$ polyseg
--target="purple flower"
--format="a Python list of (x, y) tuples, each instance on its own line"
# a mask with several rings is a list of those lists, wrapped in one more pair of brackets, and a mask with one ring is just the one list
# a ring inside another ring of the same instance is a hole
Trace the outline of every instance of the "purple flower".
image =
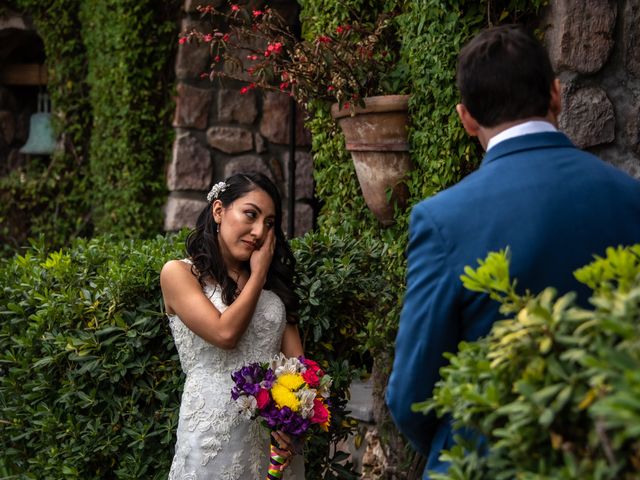
[(268, 368), (264, 373), (264, 378), (262, 382), (261, 383), (262, 388), (264, 388), (268, 390), (272, 387), (276, 380), (276, 378), (275, 374), (271, 368)]
[(307, 419), (302, 418), (302, 416), (297, 413), (292, 411), (289, 407), (284, 407), (280, 410), (272, 404), (259, 413), (264, 419), (267, 426), (274, 430), (281, 430), (286, 433), (296, 436), (299, 436), (303, 434), (309, 429), (311, 422)]
[(231, 374), (232, 379), (236, 385), (232, 388), (231, 395), (235, 401), (240, 396), (244, 394), (255, 396), (261, 388), (260, 383), (265, 375), (263, 370), (259, 363), (254, 363), (244, 367), (239, 370)]

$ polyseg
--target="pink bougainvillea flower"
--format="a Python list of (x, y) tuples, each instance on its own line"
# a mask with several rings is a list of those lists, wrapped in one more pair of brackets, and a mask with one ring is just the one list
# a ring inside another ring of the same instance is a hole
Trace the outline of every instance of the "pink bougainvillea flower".
[(179, 44), (181, 44), (181, 45), (187, 42), (187, 37), (181, 37), (179, 40)]
[(252, 13), (253, 17), (256, 18), (257, 18), (263, 15), (265, 11), (259, 10), (254, 9)]
[(249, 88), (245, 86), (240, 89), (240, 94), (246, 94), (249, 90)]
[(230, 39), (230, 35), (227, 33), (225, 33), (222, 38), (224, 40), (222, 41), (228, 42)]
[(235, 4), (231, 4), (231, 11), (236, 12), (240, 10), (240, 7), (239, 6)]
[(331, 38), (325, 35), (321, 35), (317, 37), (317, 42), (322, 43), (329, 43), (331, 42)]
[(214, 37), (210, 34), (206, 34), (205, 36), (204, 34), (203, 40), (206, 42), (211, 42), (213, 38)]

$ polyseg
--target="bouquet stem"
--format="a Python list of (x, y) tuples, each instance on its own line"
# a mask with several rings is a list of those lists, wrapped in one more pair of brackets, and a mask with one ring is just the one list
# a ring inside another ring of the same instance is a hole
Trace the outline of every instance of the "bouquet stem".
[(266, 480), (277, 480), (282, 479), (284, 470), (283, 465), (287, 460), (276, 452), (276, 446), (273, 438), (271, 438), (270, 453), (270, 463), (267, 475)]

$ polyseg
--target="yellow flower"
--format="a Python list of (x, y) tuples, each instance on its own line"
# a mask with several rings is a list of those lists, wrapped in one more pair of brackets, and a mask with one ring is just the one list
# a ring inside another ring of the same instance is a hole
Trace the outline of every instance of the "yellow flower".
[(305, 384), (304, 380), (300, 374), (287, 373), (280, 376), (272, 387), (271, 394), (275, 402), (279, 408), (288, 407), (293, 411), (298, 411), (300, 408), (300, 401), (293, 392), (297, 390)]
[(299, 374), (285, 373), (287, 374), (283, 374), (278, 378), (276, 383), (290, 390), (291, 391), (295, 391), (299, 389), (305, 382), (301, 375)]
[(292, 391), (284, 386), (279, 384), (274, 384), (271, 390), (271, 394), (276, 404), (279, 408), (288, 407), (293, 411), (298, 411), (300, 406), (300, 402)]

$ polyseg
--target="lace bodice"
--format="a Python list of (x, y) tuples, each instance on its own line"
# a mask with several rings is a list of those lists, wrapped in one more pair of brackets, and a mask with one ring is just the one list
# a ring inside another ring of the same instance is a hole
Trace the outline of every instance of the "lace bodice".
[[(248, 363), (266, 361), (279, 352), (281, 339), (286, 323), (285, 318), (285, 308), (279, 297), (271, 291), (263, 290), (259, 298), (254, 315), (247, 329), (235, 348), (231, 350), (221, 349), (207, 342), (198, 336), (182, 323), (177, 315), (169, 315), (170, 326), (179, 355), (182, 368), (186, 375), (194, 374), (200, 370), (204, 373), (213, 371), (230, 373)], [(220, 287), (209, 285), (204, 290), (205, 295), (210, 299), (215, 307), (222, 313), (227, 307), (222, 300)]]
[[(213, 479), (234, 480), (257, 479), (265, 477), (268, 466), (269, 442), (268, 432), (258, 425), (257, 421), (241, 417), (230, 395), (233, 384), (231, 373), (249, 363), (266, 361), (280, 352), (282, 336), (286, 325), (285, 307), (277, 294), (263, 289), (258, 300), (254, 314), (245, 332), (234, 349), (224, 350), (205, 341), (189, 329), (177, 315), (168, 315), (170, 326), (182, 368), (186, 376), (181, 403), (175, 455), (168, 479), (192, 480)], [(222, 313), (227, 307), (222, 300), (220, 287), (208, 284), (203, 291), (217, 309)], [(285, 473), (285, 480), (300, 480), (304, 478), (304, 465), (301, 457), (294, 457), (294, 461)]]

